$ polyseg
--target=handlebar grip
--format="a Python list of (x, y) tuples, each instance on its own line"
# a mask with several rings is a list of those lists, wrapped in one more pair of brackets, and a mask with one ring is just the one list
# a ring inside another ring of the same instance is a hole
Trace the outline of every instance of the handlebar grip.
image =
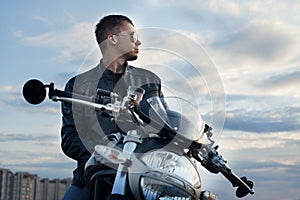
[(109, 96), (107, 97), (111, 96), (111, 92), (103, 89), (98, 88), (97, 91), (97, 95), (102, 96)]
[(237, 191), (236, 192), (236, 196), (240, 198), (245, 196), (250, 193), (252, 195), (256, 192), (252, 189), (253, 187), (253, 182), (249, 180), (245, 177), (240, 178), (234, 173), (233, 173), (231, 169), (226, 167), (226, 168), (221, 169), (221, 173), (231, 182), (233, 187), (238, 187)]
[(93, 102), (94, 102), (94, 96), (88, 96), (80, 94), (67, 91), (57, 90), (59, 89), (54, 89), (54, 83), (51, 83), (48, 85), (49, 89), (48, 95), (49, 99), (51, 99), (55, 101), (53, 98), (55, 96), (68, 98), (72, 98), (86, 101)]

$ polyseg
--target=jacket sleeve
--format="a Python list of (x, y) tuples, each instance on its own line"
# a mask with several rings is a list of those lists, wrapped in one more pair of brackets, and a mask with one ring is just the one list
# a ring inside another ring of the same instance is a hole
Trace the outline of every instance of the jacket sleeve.
[[(91, 153), (86, 149), (79, 136), (74, 122), (72, 107), (72, 104), (68, 102), (62, 102), (62, 118), (61, 139), (61, 147), (64, 153), (69, 157), (80, 162), (84, 162), (84, 163), (88, 160), (91, 155)], [(66, 85), (65, 90), (66, 92), (70, 92), (70, 94), (73, 90), (74, 79), (71, 79)]]

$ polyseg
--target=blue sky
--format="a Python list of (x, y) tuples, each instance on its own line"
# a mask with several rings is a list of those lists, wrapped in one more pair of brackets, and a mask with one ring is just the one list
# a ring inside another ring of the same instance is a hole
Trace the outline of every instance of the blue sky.
[[(85, 60), (91, 52), (97, 52), (93, 33), (95, 24), (104, 15), (114, 13), (124, 14), (132, 18), (137, 29), (143, 30), (149, 27), (160, 29), (177, 31), (196, 43), (202, 45), (213, 61), (221, 79), (225, 98), (225, 122), (222, 133), (218, 141), (220, 145), (220, 152), (228, 161), (237, 174), (246, 175), (255, 181), (256, 194), (243, 199), (276, 200), (298, 200), (300, 196), (300, 79), (300, 4), (296, 1), (227, 1), (223, 0), (201, 1), (196, 0), (184, 1), (167, 0), (163, 1), (153, 0), (138, 1), (131, 0), (113, 1), (72, 1), (68, 0), (60, 1), (12, 1), (4, 0), (0, 9), (1, 24), (0, 41), (1, 68), (0, 91), (0, 167), (9, 168), (14, 171), (28, 171), (44, 177), (69, 177), (76, 163), (64, 156), (60, 148), (59, 134), (61, 121), (60, 105), (49, 101), (37, 106), (30, 105), (24, 101), (21, 93), (23, 84), (31, 78), (38, 78), (46, 83), (54, 82), (58, 88), (62, 88), (68, 79), (87, 65), (98, 62), (92, 59)], [(211, 175), (203, 170), (203, 187), (214, 191), (222, 199), (234, 199), (234, 191), (229, 183), (220, 175)], [(143, 61), (146, 66), (149, 61), (159, 64), (171, 62), (163, 53), (157, 52)], [(172, 46), (173, 38), (166, 38)], [(210, 115), (204, 108), (204, 116)], [(172, 60), (175, 67), (180, 65)]]

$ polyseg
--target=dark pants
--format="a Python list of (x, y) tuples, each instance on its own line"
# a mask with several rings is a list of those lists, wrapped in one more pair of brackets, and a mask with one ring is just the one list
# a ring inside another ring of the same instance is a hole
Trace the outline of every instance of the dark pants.
[(89, 195), (87, 187), (84, 187), (82, 188), (72, 185), (71, 186), (66, 193), (62, 200), (87, 200), (89, 199)]

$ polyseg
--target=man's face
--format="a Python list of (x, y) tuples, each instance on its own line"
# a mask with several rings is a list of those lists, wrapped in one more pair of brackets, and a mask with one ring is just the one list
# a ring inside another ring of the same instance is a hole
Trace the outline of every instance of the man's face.
[(115, 35), (117, 39), (116, 47), (119, 49), (120, 54), (125, 60), (129, 61), (136, 60), (138, 57), (139, 49), (139, 45), (141, 45), (141, 43), (138, 39), (137, 33), (135, 29), (132, 25), (132, 24), (125, 22), (120, 28), (120, 32), (115, 34)]

